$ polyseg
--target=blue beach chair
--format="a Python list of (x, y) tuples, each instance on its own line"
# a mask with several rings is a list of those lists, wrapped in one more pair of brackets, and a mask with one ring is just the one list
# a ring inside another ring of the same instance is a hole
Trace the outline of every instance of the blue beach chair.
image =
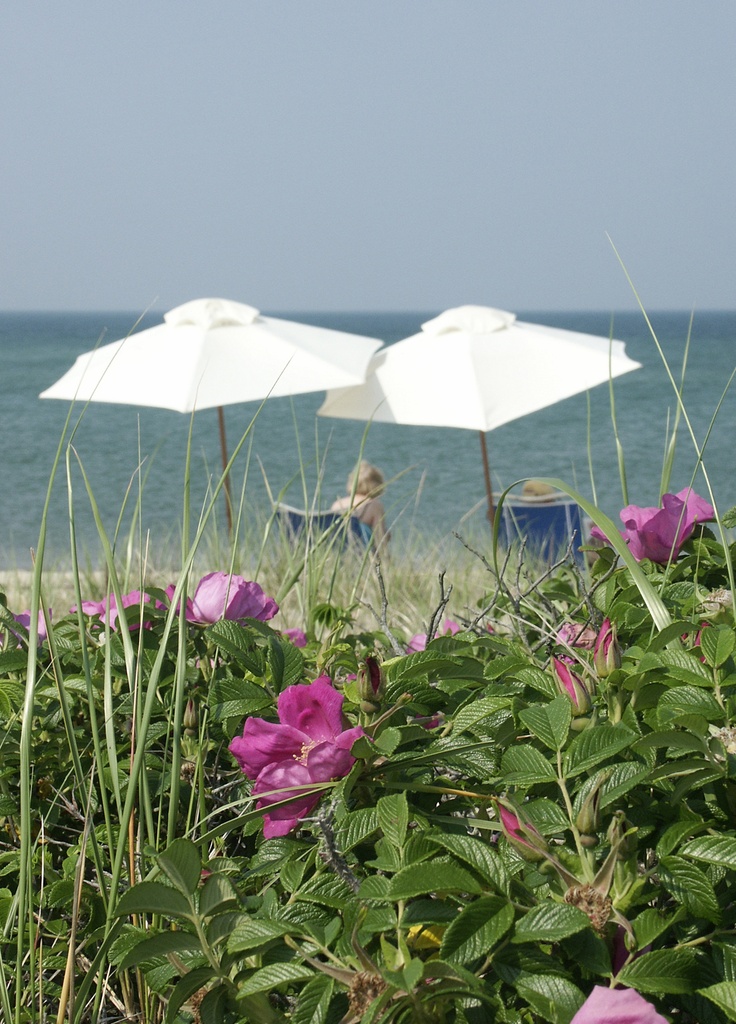
[(584, 521), (580, 507), (571, 499), (562, 494), (555, 494), (552, 499), (534, 501), (527, 498), (507, 496), (500, 510), (499, 540), (502, 545), (509, 547), (525, 539), (525, 552), (550, 565), (562, 558), (573, 539), (572, 554), (577, 564), (582, 567), (586, 564), (585, 554), (579, 548), (585, 542)]
[(276, 516), (282, 531), (290, 540), (296, 540), (305, 534), (309, 542), (326, 534), (332, 534), (343, 545), (351, 543), (363, 548), (370, 544), (372, 533), (371, 528), (356, 517), (337, 512), (308, 512), (279, 502), (276, 508)]

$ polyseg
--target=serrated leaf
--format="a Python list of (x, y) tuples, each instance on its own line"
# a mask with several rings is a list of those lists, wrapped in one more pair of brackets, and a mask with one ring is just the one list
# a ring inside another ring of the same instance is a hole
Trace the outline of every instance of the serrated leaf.
[(560, 696), (546, 705), (533, 705), (520, 712), (519, 717), (523, 724), (548, 747), (553, 750), (561, 749), (568, 737), (572, 716), (572, 705), (570, 699), (564, 696)]
[(515, 983), (519, 995), (526, 999), (536, 1012), (551, 1024), (569, 1024), (573, 1017), (585, 1001), (585, 995), (567, 978), (551, 974), (541, 974), (532, 976), (525, 976)]
[(649, 767), (637, 761), (619, 763), (607, 771), (611, 772), (606, 781), (601, 787), (599, 809), (602, 810), (614, 803), (623, 795), (647, 779), (650, 773)]
[(502, 772), (505, 782), (523, 787), (556, 780), (556, 774), (552, 766), (536, 748), (526, 745), (521, 745), (507, 749), (502, 759)]
[(207, 628), (206, 636), (209, 641), (231, 656), (253, 674), (262, 677), (265, 673), (265, 659), (263, 651), (257, 645), (249, 628), (243, 626), (233, 621), (222, 620)]
[(666, 915), (657, 909), (649, 908), (640, 913), (631, 923), (636, 937), (638, 949), (642, 949), (649, 945), (677, 921), (677, 914)]
[(287, 924), (264, 919), (252, 918), (242, 918), (236, 925), (228, 941), (228, 952), (233, 953), (242, 952), (255, 949), (285, 935), (291, 930)]
[(569, 778), (600, 765), (606, 760), (632, 744), (637, 737), (635, 733), (620, 722), (617, 726), (605, 724), (588, 728), (572, 742), (566, 754), (566, 776)]
[(209, 694), (209, 706), (212, 717), (215, 721), (223, 721), (229, 718), (239, 718), (248, 716), (264, 710), (274, 708), (274, 701), (270, 694), (261, 686), (250, 680), (227, 677), (216, 681), (210, 689)]
[(315, 974), (311, 969), (302, 965), (290, 963), (273, 963), (258, 970), (241, 984), (237, 994), (241, 998), (261, 992), (269, 992), (278, 986), (312, 978)]
[(323, 874), (310, 877), (299, 890), (298, 895), (299, 899), (320, 904), (338, 909), (342, 909), (348, 905), (354, 894), (347, 884), (339, 878), (332, 875)]
[(188, 901), (181, 893), (170, 887), (158, 882), (144, 881), (125, 892), (119, 900), (115, 913), (119, 917), (138, 914), (159, 914), (165, 917), (186, 917), (190, 915), (191, 909)]
[(645, 953), (624, 967), (617, 977), (618, 981), (641, 992), (654, 994), (659, 993), (677, 994), (693, 992), (697, 985), (698, 976), (697, 955), (691, 950), (678, 950), (664, 949)]
[(708, 721), (717, 721), (723, 718), (723, 710), (715, 699), (712, 694), (698, 687), (683, 685), (667, 690), (660, 698), (657, 705), (657, 721), (660, 729), (665, 728), (677, 719), (687, 715), (695, 715), (703, 717)]
[(449, 858), (437, 858), (436, 860), (412, 865), (399, 871), (391, 880), (388, 889), (388, 896), (394, 900), (401, 900), (424, 894), (457, 891), (473, 894), (481, 892), (481, 887), (475, 878)]
[(201, 967), (193, 970), (184, 975), (175, 986), (169, 997), (165, 1020), (166, 1024), (172, 1024), (176, 1019), (179, 1010), (183, 1004), (215, 977), (215, 971), (210, 967)]
[(502, 897), (485, 896), (468, 905), (451, 923), (445, 931), (441, 941), (440, 956), (450, 962), (466, 964), (485, 956), (510, 928), (514, 918), (514, 908)]
[(382, 732), (375, 740), (375, 745), (382, 753), (390, 755), (394, 752), (400, 743), (402, 738), (402, 733), (400, 729), (393, 727), (389, 727)]
[(487, 697), (476, 700), (461, 708), (454, 717), (453, 724), (453, 734), (458, 734), (466, 730), (470, 730), (481, 721), (500, 710), (508, 708), (511, 703), (508, 697)]
[(667, 669), (669, 677), (683, 683), (704, 687), (712, 687), (712, 675), (710, 669), (691, 654), (681, 649), (669, 648), (660, 652), (657, 657), (658, 664)]
[(156, 957), (165, 956), (171, 953), (194, 952), (201, 951), (201, 944), (195, 935), (181, 931), (166, 931), (151, 936), (138, 943), (129, 950), (119, 965), (120, 969), (125, 969)]
[(730, 1021), (736, 1021), (736, 982), (732, 981), (723, 981), (707, 987), (698, 989), (698, 993), (713, 1002), (718, 1008), (724, 1012)]
[(469, 836), (447, 833), (440, 835), (431, 835), (427, 837), (430, 842), (441, 846), (459, 859), (470, 865), (483, 879), (504, 895), (508, 893), (510, 884), (510, 876), (503, 861), (496, 851), (489, 846), (487, 842)]
[(300, 991), (296, 1007), (292, 1014), (292, 1024), (322, 1024), (326, 1021), (335, 981), (326, 975), (318, 975), (306, 983)]
[(182, 838), (174, 840), (164, 852), (158, 856), (158, 865), (177, 889), (185, 895), (190, 895), (197, 889), (201, 876), (201, 861), (199, 852), (196, 846), (188, 840)]
[(718, 865), (732, 869), (736, 869), (736, 838), (728, 836), (702, 836), (689, 841), (680, 849), (680, 855)]
[(199, 910), (202, 917), (208, 917), (221, 910), (233, 902), (239, 902), (238, 894), (230, 878), (219, 872), (215, 872), (207, 878), (201, 892), (199, 902)]
[(376, 808), (362, 808), (349, 813), (340, 823), (337, 832), (337, 843), (342, 852), (348, 852), (361, 843), (369, 836), (378, 830), (379, 826)]
[(667, 856), (660, 860), (660, 875), (663, 885), (694, 917), (701, 917), (718, 924), (721, 916), (719, 904), (713, 886), (703, 871), (685, 858), (676, 856)]
[(545, 902), (535, 907), (517, 921), (512, 943), (539, 942), (555, 942), (575, 934), (590, 925), (589, 917), (578, 908), (568, 904)]
[(402, 848), (406, 838), (409, 816), (408, 805), (406, 795), (403, 793), (393, 794), (380, 798), (377, 803), (378, 822), (385, 837), (398, 849)]
[(717, 668), (723, 665), (733, 653), (736, 646), (736, 636), (732, 628), (724, 626), (712, 627), (701, 630), (700, 637), (700, 649), (705, 658), (708, 665)]
[(221, 984), (216, 986), (208, 992), (203, 1001), (199, 1004), (198, 1011), (200, 1024), (223, 1024), (228, 1001), (228, 990), (226, 986)]
[(544, 671), (535, 667), (527, 667), (517, 671), (515, 674), (517, 679), (548, 697), (551, 701), (560, 695), (556, 684), (550, 673)]

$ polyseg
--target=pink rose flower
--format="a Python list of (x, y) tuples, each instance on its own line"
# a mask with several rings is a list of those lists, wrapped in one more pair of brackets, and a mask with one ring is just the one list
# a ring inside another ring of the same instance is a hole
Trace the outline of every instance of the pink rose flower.
[(566, 622), (557, 632), (556, 637), (557, 643), (570, 647), (576, 647), (588, 650), (593, 650), (596, 640), (596, 632), (592, 627), (571, 622)]
[(301, 630), (297, 628), (290, 629), (286, 629), (282, 631), (282, 635), (293, 643), (295, 647), (304, 648), (307, 644), (307, 638), (305, 633)]
[[(43, 615), (43, 611), (39, 608), (38, 619), (38, 641), (39, 647), (47, 638), (47, 633), (45, 620)], [(15, 620), (29, 632), (31, 627), (31, 620), (30, 611), (26, 610), (13, 616)], [(15, 636), (21, 639), (20, 635), (14, 630), (12, 630)], [(49, 618), (52, 614), (51, 609), (49, 609)]]
[(360, 726), (346, 729), (342, 713), (343, 697), (322, 677), (309, 684), (296, 684), (285, 689), (278, 698), (279, 723), (272, 723), (260, 718), (247, 718), (242, 736), (233, 739), (229, 748), (247, 777), (254, 780), (253, 794), (260, 797), (257, 803), (259, 810), (291, 797), (289, 804), (268, 811), (264, 817), (264, 838), (286, 835), (297, 827), (300, 820), (310, 813), (320, 800), (323, 791), (314, 785), (342, 778), (348, 774), (355, 760), (350, 751), (353, 744), (364, 732)]
[[(620, 512), (625, 528), (622, 534), (637, 561), (647, 558), (659, 564), (664, 564), (677, 557), (682, 546), (692, 535), (697, 524), (711, 520), (716, 516), (713, 507), (688, 487), (675, 494), (665, 494), (662, 499), (662, 508), (629, 505)], [(595, 525), (591, 531), (591, 536), (606, 543), (607, 539)]]
[(612, 989), (601, 986), (595, 986), (583, 1005), (572, 1019), (571, 1024), (668, 1024), (667, 1020), (657, 1011), (655, 1007), (633, 989)]
[[(123, 609), (133, 608), (139, 611), (132, 613), (132, 621), (129, 626), (131, 630), (137, 629), (141, 625), (146, 629), (151, 629), (152, 622), (148, 621), (140, 622), (142, 614), (142, 606), (147, 603), (164, 610), (166, 605), (159, 601), (154, 601), (147, 593), (136, 590), (122, 596), (121, 603)], [(100, 621), (104, 625), (108, 620), (111, 629), (116, 630), (119, 613), (115, 595), (111, 594), (109, 598), (109, 611), (106, 602), (100, 602), (102, 608)]]
[(246, 581), (242, 576), (218, 571), (205, 575), (198, 583), (192, 598), (187, 602), (186, 619), (194, 624), (209, 625), (224, 619), (237, 621), (247, 618), (252, 618), (264, 621), (271, 619), (278, 611), (278, 606), (273, 598), (267, 596), (256, 582)]
[[(406, 649), (407, 653), (415, 653), (426, 649), (427, 641), (426, 633), (424, 634), (416, 634), (410, 638)], [(436, 632), (435, 637), (440, 635), (451, 636), (462, 630), (462, 628), (455, 620), (445, 619), (442, 628), (442, 632)]]

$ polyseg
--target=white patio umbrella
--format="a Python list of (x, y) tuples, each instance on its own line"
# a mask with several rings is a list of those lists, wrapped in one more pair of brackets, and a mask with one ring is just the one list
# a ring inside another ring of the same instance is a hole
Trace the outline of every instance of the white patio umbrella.
[(377, 339), (266, 316), (251, 306), (225, 299), (211, 298), (189, 301), (165, 314), (163, 323), (79, 356), (71, 369), (39, 396), (46, 398), (126, 404), (164, 408), (186, 413), (217, 406), (218, 410), (223, 467), (228, 463), (223, 405), (352, 386), (364, 381), (371, 357), (383, 343)]
[(421, 332), (387, 347), (374, 356), (365, 383), (329, 391), (318, 413), (325, 416), (394, 423), (476, 429), (480, 434), (488, 504), (488, 517), (493, 522), (494, 508), (485, 432), (636, 369), (642, 365), (625, 356), (624, 343), (577, 332), (518, 321), (513, 313), (481, 306), (464, 306), (448, 310), (421, 326)]

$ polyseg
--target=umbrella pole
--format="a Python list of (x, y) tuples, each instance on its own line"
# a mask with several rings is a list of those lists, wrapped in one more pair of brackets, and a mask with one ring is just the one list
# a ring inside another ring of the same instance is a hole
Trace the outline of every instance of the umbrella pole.
[(486, 437), (484, 432), (480, 430), (479, 434), (483, 463), (485, 481), (487, 498), (487, 517), (491, 526), (493, 526), (495, 517), (495, 511), (493, 499), (492, 487), (487, 448)]
[(229, 474), (227, 470), (228, 462), (227, 444), (226, 440), (224, 411), (221, 405), (218, 409), (218, 419), (221, 451), (223, 470), (227, 520), (229, 534), (232, 535), (233, 524), (232, 521), (232, 505), (230, 481)]

